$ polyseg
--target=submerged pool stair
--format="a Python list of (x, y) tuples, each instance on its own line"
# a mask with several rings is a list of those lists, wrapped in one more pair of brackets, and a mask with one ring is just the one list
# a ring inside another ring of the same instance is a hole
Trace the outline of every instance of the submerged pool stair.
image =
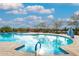
[(69, 54), (69, 53), (60, 47), (59, 49), (65, 54)]
[(15, 49), (15, 50), (19, 50), (25, 47), (25, 45), (21, 45), (23, 46), (20, 46), (16, 48)]

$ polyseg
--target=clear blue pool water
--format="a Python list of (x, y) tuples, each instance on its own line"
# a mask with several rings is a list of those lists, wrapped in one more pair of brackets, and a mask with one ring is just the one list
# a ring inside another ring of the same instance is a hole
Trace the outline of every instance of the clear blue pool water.
[(19, 51), (29, 52), (34, 53), (35, 53), (35, 46), (39, 40), (41, 44), (41, 48), (40, 49), (38, 44), (37, 51), (38, 51), (43, 54), (61, 54), (66, 52), (63, 52), (60, 48), (60, 46), (63, 46), (68, 45), (73, 43), (73, 41), (69, 38), (57, 35), (47, 34), (19, 34), (5, 33), (1, 33), (0, 36), (0, 42), (14, 42), (22, 44), (25, 44), (25, 47), (21, 48)]

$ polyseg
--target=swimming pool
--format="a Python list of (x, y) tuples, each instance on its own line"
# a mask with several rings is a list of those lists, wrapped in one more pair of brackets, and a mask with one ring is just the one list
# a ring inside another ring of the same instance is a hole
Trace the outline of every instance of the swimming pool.
[[(59, 46), (63, 46), (68, 45), (73, 43), (73, 41), (69, 38), (57, 35), (49, 34), (35, 34), (37, 33), (33, 34), (21, 34), (23, 33), (17, 34), (8, 33), (4, 34), (0, 34), (0, 42), (13, 42), (20, 43), (21, 45), (21, 43), (25, 45), (26, 46), (16, 51), (22, 51), (26, 52), (35, 53), (35, 47), (38, 42), (40, 42), (40, 43), (39, 45), (38, 43), (38, 45), (36, 49), (36, 51), (39, 53), (37, 54), (44, 55), (50, 55), (48, 54), (52, 55), (55, 54), (56, 55), (64, 53), (67, 53), (59, 48), (61, 47)], [(41, 44), (41, 47), (40, 49), (40, 45)]]
[(12, 33), (0, 33), (0, 42), (15, 42), (16, 40), (16, 38), (14, 38), (14, 34)]

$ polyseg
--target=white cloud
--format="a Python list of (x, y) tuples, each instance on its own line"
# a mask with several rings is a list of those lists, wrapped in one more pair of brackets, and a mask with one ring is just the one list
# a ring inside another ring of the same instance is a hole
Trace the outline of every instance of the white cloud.
[(42, 6), (36, 5), (34, 6), (28, 6), (26, 7), (27, 11), (39, 11), (45, 8)]
[(48, 18), (49, 19), (54, 19), (54, 16), (53, 15), (49, 15)]
[(24, 21), (24, 18), (17, 18), (15, 19), (13, 20), (15, 21)]
[(75, 15), (79, 16), (79, 10), (75, 12), (74, 11), (74, 15)]
[(50, 14), (54, 12), (55, 10), (54, 8), (50, 9), (47, 9), (42, 6), (38, 5), (33, 5), (35, 6), (27, 6), (26, 9), (28, 12), (37, 12), (41, 13)]
[(42, 17), (34, 15), (30, 15), (32, 16), (28, 16), (24, 19), (33, 20), (38, 20), (42, 19)]
[[(3, 9), (12, 9), (12, 10), (8, 11), (7, 13), (11, 13), (11, 14), (28, 14), (29, 12), (37, 12), (37, 13), (41, 13), (41, 14), (50, 14), (55, 12), (55, 9), (54, 8), (51, 8), (51, 9), (46, 9), (44, 6), (40, 6), (40, 5), (28, 6), (24, 8), (20, 8), (20, 7), (23, 7), (23, 5), (22, 4), (19, 5), (18, 3), (17, 5), (16, 4), (15, 5), (12, 5), (10, 6), (10, 4), (5, 4), (5, 5), (3, 5), (3, 7), (2, 7)], [(14, 9), (12, 9), (13, 7)], [(16, 6), (15, 5), (16, 5)], [(1, 6), (0, 6), (1, 7)]]
[(8, 10), (9, 9), (16, 9), (24, 7), (23, 4), (19, 3), (0, 3), (0, 9)]
[(27, 14), (26, 10), (22, 9), (18, 9), (16, 10), (12, 10), (5, 13), (16, 14)]
[(0, 21), (2, 21), (2, 18), (0, 18)]
[(29, 16), (20, 18), (16, 18), (12, 21), (18, 22), (27, 21), (28, 20), (35, 21), (42, 20), (42, 17), (40, 16), (33, 15)]

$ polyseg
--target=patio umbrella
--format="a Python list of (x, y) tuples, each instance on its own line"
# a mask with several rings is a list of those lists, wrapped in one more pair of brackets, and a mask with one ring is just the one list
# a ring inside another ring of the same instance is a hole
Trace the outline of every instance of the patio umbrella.
[(69, 28), (67, 32), (67, 36), (68, 35), (73, 38), (74, 38), (74, 33), (72, 28)]

